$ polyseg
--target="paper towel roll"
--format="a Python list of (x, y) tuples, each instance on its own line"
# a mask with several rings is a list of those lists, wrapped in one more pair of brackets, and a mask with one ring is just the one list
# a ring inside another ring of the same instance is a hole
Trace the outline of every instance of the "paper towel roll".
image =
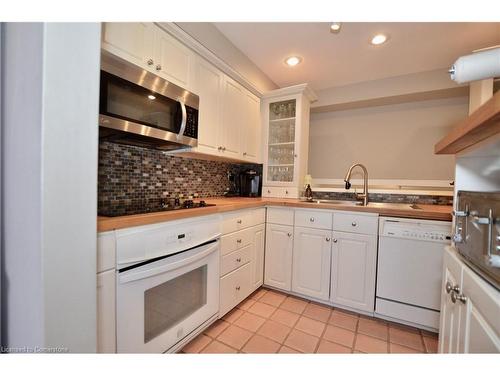
[(486, 50), (469, 55), (460, 57), (453, 65), (450, 70), (451, 79), (458, 83), (462, 83), (496, 77), (500, 77), (500, 48), (494, 48), (496, 49)]

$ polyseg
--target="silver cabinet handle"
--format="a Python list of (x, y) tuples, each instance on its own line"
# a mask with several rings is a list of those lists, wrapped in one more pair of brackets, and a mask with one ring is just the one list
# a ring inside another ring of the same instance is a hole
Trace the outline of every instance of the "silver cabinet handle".
[(355, 226), (356, 228), (357, 224), (356, 222), (352, 222), (351, 224), (354, 228)]
[(315, 220), (312, 216), (310, 219), (310, 222), (314, 222)]
[(453, 211), (452, 214), (457, 217), (466, 217), (470, 214), (469, 213), (466, 209), (466, 211)]
[(450, 294), (453, 289), (453, 286), (450, 281), (447, 281), (445, 286), (445, 290), (447, 294)]
[(154, 64), (154, 63), (153, 59), (148, 59), (147, 62), (148, 65), (150, 66)]
[(454, 303), (456, 303), (457, 300), (463, 303), (464, 305), (467, 301), (467, 297), (465, 295), (458, 293), (452, 292), (451, 295), (451, 301)]
[(160, 64), (157, 64), (156, 66), (156, 70), (159, 71), (161, 71), (162, 68)]
[(338, 241), (335, 237), (333, 240), (334, 243), (337, 243)]
[(326, 242), (330, 242), (330, 238), (328, 237), (326, 237)]
[(240, 286), (237, 286), (236, 289), (238, 291), (241, 289)]
[(491, 222), (490, 218), (488, 217), (484, 217), (474, 216), (472, 219), (473, 222), (477, 224), (489, 225)]
[(287, 233), (287, 236), (290, 237), (293, 235), (291, 233)]
[(237, 239), (237, 243), (242, 243), (242, 239)]
[(238, 221), (237, 219), (237, 224), (241, 224), (242, 222), (242, 221), (240, 218)]

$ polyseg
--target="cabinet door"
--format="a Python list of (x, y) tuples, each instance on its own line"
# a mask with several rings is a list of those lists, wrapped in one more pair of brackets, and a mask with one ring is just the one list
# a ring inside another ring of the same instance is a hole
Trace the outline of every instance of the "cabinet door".
[(189, 75), (191, 70), (191, 66), (194, 56), (190, 49), (183, 45), (169, 34), (158, 27), (156, 27), (155, 38), (155, 67), (157, 74), (169, 81), (186, 89), (190, 89), (190, 79)]
[(110, 270), (97, 274), (97, 353), (115, 353), (116, 349), (115, 308), (115, 270)]
[(364, 311), (370, 312), (374, 312), (374, 306), (377, 248), (377, 236), (346, 233), (334, 231), (333, 234), (331, 273), (331, 296), (330, 300), (334, 303)]
[(223, 73), (207, 62), (200, 58), (197, 58), (195, 63), (193, 89), (200, 98), (198, 138), (198, 148), (200, 152), (211, 154), (220, 154), (218, 147), (222, 145), (219, 138), (221, 134), (220, 127), (220, 117), (221, 106)]
[[(106, 50), (124, 59), (137, 65), (153, 68), (155, 62), (153, 49), (154, 41), (155, 25), (151, 23), (123, 23), (113, 22), (113, 23), (103, 23), (102, 40), (102, 47)], [(148, 60), (152, 60), (152, 65), (148, 65)]]
[(225, 77), (224, 83), (222, 113), (222, 139), (223, 155), (229, 157), (240, 158), (242, 154), (240, 147), (240, 135), (242, 119), (241, 113), (243, 108), (244, 99), (243, 88), (233, 80), (227, 77)]
[(329, 300), (330, 278), (331, 242), (331, 231), (325, 230), (296, 227), (294, 232), (293, 255), (292, 291), (308, 296), (324, 300)]
[(284, 290), (291, 291), (292, 260), (293, 238), (293, 227), (273, 224), (266, 225), (266, 234), (265, 267), (264, 284)]
[(244, 109), (241, 117), (242, 117), (241, 145), (243, 154), (242, 153), (243, 159), (254, 162), (260, 162), (261, 156), (261, 149), (260, 145), (261, 133), (260, 108), (260, 99), (245, 90), (244, 97)]
[(445, 252), (444, 261), (443, 283), (442, 287), (441, 298), (440, 324), (439, 333), (439, 353), (447, 354), (448, 353), (458, 353), (461, 305), (452, 302), (451, 293), (446, 292), (446, 284), (454, 286), (460, 287), (462, 276), (462, 267), (456, 258), (449, 256), (448, 252)]
[(481, 279), (471, 270), (467, 267), (464, 267), (461, 295), (464, 299), (463, 300), (457, 299), (456, 304), (460, 306), (463, 310), (460, 316), (460, 328), (459, 353), (500, 353), (500, 293), (491, 286)]
[(254, 229), (253, 242), (253, 248), (252, 269), (253, 267), (252, 276), (253, 288), (256, 289), (263, 284), (264, 266), (264, 261), (265, 229), (265, 224), (258, 225)]

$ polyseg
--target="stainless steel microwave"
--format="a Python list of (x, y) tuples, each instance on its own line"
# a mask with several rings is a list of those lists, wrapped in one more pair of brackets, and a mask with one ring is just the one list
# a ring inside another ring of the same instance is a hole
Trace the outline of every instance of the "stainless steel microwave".
[(458, 191), (456, 204), (455, 217), (455, 233), (453, 239), (456, 247), (458, 251), (469, 265), (481, 276), (493, 285), (500, 290), (500, 192), (480, 192)]
[(101, 63), (99, 133), (100, 139), (118, 143), (169, 151), (197, 146), (199, 97), (192, 93), (150, 72), (116, 57), (103, 54)]

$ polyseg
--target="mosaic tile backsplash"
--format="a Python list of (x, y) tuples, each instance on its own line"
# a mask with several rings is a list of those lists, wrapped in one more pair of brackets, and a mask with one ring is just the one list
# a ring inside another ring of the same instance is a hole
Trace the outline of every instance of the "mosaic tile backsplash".
[[(418, 204), (441, 205), (452, 205), (453, 201), (453, 196), (429, 195), (396, 194), (369, 193), (368, 197), (370, 202), (393, 203)], [(313, 192), (313, 198), (322, 200), (326, 199), (333, 200), (355, 200), (355, 193), (333, 192)]]
[(149, 200), (156, 200), (163, 197), (175, 197), (181, 194), (186, 197), (197, 194), (202, 198), (223, 196), (230, 186), (227, 173), (237, 174), (241, 171), (252, 168), (262, 172), (262, 165), (244, 164), (235, 164), (216, 161), (200, 160), (168, 155), (161, 151), (107, 142), (99, 142), (98, 196), (98, 211), (105, 211), (110, 212), (121, 206)]

